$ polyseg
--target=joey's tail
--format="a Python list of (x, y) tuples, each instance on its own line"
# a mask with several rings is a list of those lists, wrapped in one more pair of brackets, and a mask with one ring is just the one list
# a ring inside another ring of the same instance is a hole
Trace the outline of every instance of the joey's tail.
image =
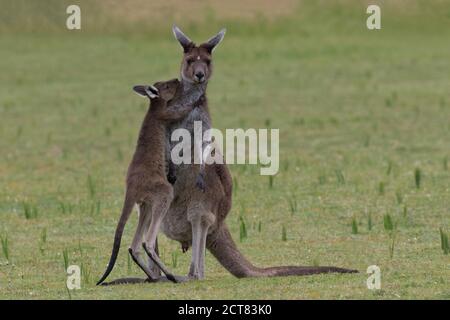
[(285, 266), (261, 268), (255, 266), (250, 262), (241, 254), (232, 238), (227, 226), (224, 224), (215, 232), (208, 236), (207, 247), (208, 249), (215, 257), (230, 273), (239, 278), (246, 277), (267, 277), (280, 276), (303, 275), (309, 275), (323, 273), (355, 273), (359, 271), (329, 266)]
[(109, 263), (105, 272), (101, 278), (97, 283), (98, 286), (105, 280), (112, 270), (116, 261), (120, 247), (121, 240), (126, 223), (132, 212), (133, 208), (135, 204), (135, 200), (127, 195), (125, 199), (121, 215), (118, 224), (116, 228), (114, 240), (113, 247)]

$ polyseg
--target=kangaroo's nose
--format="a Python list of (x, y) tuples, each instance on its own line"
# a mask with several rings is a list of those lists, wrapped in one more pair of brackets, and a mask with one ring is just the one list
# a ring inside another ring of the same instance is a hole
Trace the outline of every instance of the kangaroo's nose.
[(199, 80), (202, 80), (204, 77), (204, 73), (200, 71), (195, 73), (195, 77)]

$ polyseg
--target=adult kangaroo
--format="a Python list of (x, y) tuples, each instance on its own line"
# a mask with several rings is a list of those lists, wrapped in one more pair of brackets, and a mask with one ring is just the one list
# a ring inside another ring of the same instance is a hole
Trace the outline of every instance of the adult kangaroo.
[[(260, 268), (253, 265), (240, 253), (231, 236), (225, 221), (232, 205), (232, 179), (226, 164), (214, 164), (200, 165), (204, 182), (204, 189), (198, 188), (198, 181), (199, 165), (187, 164), (173, 165), (174, 175), (176, 179), (174, 183), (174, 198), (161, 224), (161, 229), (164, 234), (172, 239), (180, 242), (184, 252), (192, 245), (192, 257), (188, 279), (204, 279), (204, 272), (205, 247), (209, 250), (220, 263), (232, 274), (237, 277), (263, 277), (274, 276), (307, 275), (332, 272), (347, 273), (358, 272), (353, 270), (329, 266), (308, 267), (304, 266), (287, 266)], [(169, 102), (170, 107), (185, 105), (190, 102), (198, 100), (200, 96), (205, 96), (208, 81), (211, 77), (213, 68), (212, 59), (212, 52), (222, 40), (225, 34), (224, 29), (207, 41), (197, 46), (178, 28), (174, 25), (173, 32), (183, 49), (183, 56), (181, 64), (181, 85), (183, 89), (183, 94)], [(189, 130), (192, 139), (194, 130), (194, 121), (201, 121), (203, 131), (212, 127), (206, 97), (204, 97), (201, 104), (191, 111), (188, 116), (179, 121), (171, 123), (167, 128), (167, 138), (166, 149), (169, 160), (171, 151), (177, 142), (170, 141), (171, 136), (174, 131), (181, 128)], [(203, 150), (207, 147), (200, 142), (193, 141), (190, 148)], [(148, 252), (151, 258), (156, 252)], [(172, 276), (163, 271), (169, 279)]]

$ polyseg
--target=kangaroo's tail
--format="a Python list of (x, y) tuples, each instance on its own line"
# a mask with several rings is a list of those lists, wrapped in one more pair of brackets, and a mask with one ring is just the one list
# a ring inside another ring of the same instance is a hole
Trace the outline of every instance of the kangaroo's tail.
[(303, 275), (308, 275), (324, 273), (355, 273), (359, 271), (355, 270), (347, 269), (330, 266), (284, 266), (261, 268), (255, 266), (241, 254), (232, 238), (227, 226), (224, 224), (215, 232), (208, 236), (207, 247), (208, 249), (215, 257), (230, 273), (239, 278), (246, 277), (265, 277), (280, 276)]
[(127, 195), (125, 199), (121, 215), (118, 224), (116, 228), (114, 240), (113, 247), (109, 263), (105, 272), (101, 278), (96, 284), (99, 285), (106, 279), (112, 270), (116, 261), (120, 247), (121, 239), (123, 234), (124, 228), (132, 212), (135, 202), (132, 198)]

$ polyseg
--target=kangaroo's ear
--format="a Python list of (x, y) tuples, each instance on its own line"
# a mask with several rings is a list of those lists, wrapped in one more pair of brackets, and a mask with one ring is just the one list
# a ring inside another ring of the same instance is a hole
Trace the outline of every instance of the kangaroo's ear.
[(175, 25), (174, 24), (172, 30), (175, 37), (181, 45), (182, 46), (185, 53), (189, 51), (191, 48), (195, 46), (195, 45), (179, 28)]
[(139, 95), (143, 97), (147, 97), (151, 99), (158, 97), (158, 90), (154, 86), (142, 85), (137, 85), (133, 87), (133, 90)]
[(200, 45), (203, 47), (207, 49), (211, 54), (217, 46), (223, 39), (226, 32), (226, 30), (224, 27), (220, 32), (211, 38), (206, 42)]

